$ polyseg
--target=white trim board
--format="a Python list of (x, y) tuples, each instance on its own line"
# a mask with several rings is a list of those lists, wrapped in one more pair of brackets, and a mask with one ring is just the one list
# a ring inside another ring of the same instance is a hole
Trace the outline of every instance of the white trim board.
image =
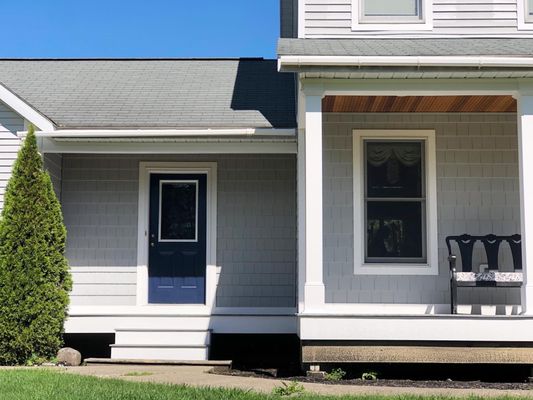
[(296, 316), (297, 309), (293, 307), (214, 307), (211, 313), (190, 309), (178, 308), (171, 306), (164, 306), (151, 304), (141, 307), (136, 305), (126, 306), (117, 306), (107, 305), (97, 306), (87, 305), (83, 306), (71, 305), (68, 312), (69, 317), (128, 317), (140, 316), (163, 317), (198, 317), (231, 315), (246, 316), (267, 316), (271, 315), (280, 316)]
[(291, 139), (288, 141), (269, 141), (265, 142), (261, 141), (256, 142), (252, 141), (235, 141), (227, 142), (222, 140), (217, 142), (192, 141), (188, 142), (169, 142), (153, 140), (154, 141), (143, 141), (139, 139), (133, 139), (129, 142), (106, 142), (105, 139), (96, 142), (62, 141), (40, 137), (38, 139), (41, 153), (80, 154), (297, 154), (297, 146), (296, 139)]
[(106, 129), (65, 129), (40, 132), (38, 136), (43, 137), (59, 139), (88, 138), (138, 138), (155, 137), (159, 138), (166, 137), (186, 137), (197, 136), (204, 137), (221, 136), (225, 137), (230, 136), (238, 136), (279, 137), (296, 137), (296, 128), (290, 128), (285, 129), (277, 128), (229, 128), (225, 129), (209, 128), (205, 129)]
[(483, 316), (433, 316), (429, 315), (419, 316), (336, 316), (299, 316), (299, 324), (300, 340), (396, 341), (441, 341), (445, 342), (462, 341), (485, 342), (531, 342), (531, 332), (533, 328), (533, 319), (520, 316), (495, 316), (491, 317)]
[(518, 68), (531, 67), (533, 64), (533, 57), (493, 56), (333, 56), (321, 55), (317, 56), (303, 55), (284, 55), (279, 57), (278, 64), (278, 68), (297, 67), (331, 67), (335, 66), (350, 67), (382, 67), (386, 66), (391, 67), (470, 67), (482, 69), (483, 68)]
[(54, 123), (24, 101), (23, 100), (0, 83), (0, 101), (4, 102), (5, 104), (34, 125), (40, 130), (55, 131), (55, 127)]
[[(353, 130), (353, 190), (354, 196), (353, 203), (354, 225), (354, 274), (359, 275), (438, 275), (438, 241), (437, 218), (437, 192), (436, 169), (436, 147), (434, 130)], [(363, 198), (364, 194), (364, 149), (362, 144), (365, 139), (400, 140), (409, 140), (418, 139), (424, 141), (425, 157), (426, 221), (426, 250), (427, 264), (407, 264), (365, 263), (365, 223)]]
[(148, 306), (148, 282), (149, 214), (149, 183), (151, 174), (207, 174), (207, 206), (206, 251), (206, 305), (150, 305), (150, 306), (173, 312), (187, 312), (203, 314), (210, 314), (215, 305), (219, 268), (216, 263), (217, 197), (217, 163), (213, 162), (139, 162), (139, 196), (138, 219), (137, 278), (137, 306)]
[(141, 316), (131, 316), (121, 315), (117, 316), (103, 315), (92, 315), (90, 316), (69, 316), (65, 324), (65, 333), (113, 333), (118, 329), (129, 329), (148, 328), (156, 330), (161, 329), (211, 330), (217, 333), (240, 334), (297, 334), (298, 319), (296, 315), (223, 315), (201, 316)]

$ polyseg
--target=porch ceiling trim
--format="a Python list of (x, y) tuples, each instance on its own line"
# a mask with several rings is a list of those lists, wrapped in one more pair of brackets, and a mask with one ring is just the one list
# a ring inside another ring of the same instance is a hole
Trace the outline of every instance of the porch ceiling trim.
[(255, 139), (245, 138), (192, 138), (188, 139), (184, 138), (69, 138), (55, 139), (47, 137), (39, 137), (40, 152), (45, 153), (72, 154), (297, 154), (296, 138), (259, 138)]
[(380, 79), (301, 79), (302, 90), (307, 96), (314, 95), (326, 96), (331, 95), (384, 96), (429, 96), (482, 95), (504, 95), (519, 96), (520, 94), (533, 93), (533, 82), (529, 79), (504, 79)]
[(296, 129), (258, 128), (215, 129), (208, 128), (206, 129), (178, 129), (156, 130), (88, 130), (55, 130), (39, 132), (38, 137), (55, 139), (76, 138), (130, 138), (134, 139), (141, 138), (149, 138), (188, 137), (222, 136), (224, 137), (231, 136), (245, 136), (250, 137), (254, 136), (271, 137), (296, 137)]

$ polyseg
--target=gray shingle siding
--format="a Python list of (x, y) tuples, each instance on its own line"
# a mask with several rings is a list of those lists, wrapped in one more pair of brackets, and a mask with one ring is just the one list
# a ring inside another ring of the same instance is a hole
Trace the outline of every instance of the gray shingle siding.
[(258, 59), (208, 60), (181, 60), (0, 60), (0, 82), (54, 122), (60, 128), (285, 128), (295, 128), (295, 97), (292, 74), (278, 74), (276, 61)]
[[(324, 114), (324, 275), (326, 290), (326, 301), (330, 303), (383, 303), (448, 304), (450, 291), (447, 255), (444, 238), (449, 235), (466, 233), (477, 234), (512, 234), (520, 231), (519, 188), (516, 115), (510, 114)], [(353, 270), (353, 186), (352, 135), (353, 129), (436, 129), (437, 155), (439, 276), (355, 276)], [(460, 289), (460, 302), (467, 304), (520, 304), (520, 291), (516, 289)], [(510, 254), (504, 254), (503, 262), (510, 266)], [(481, 262), (481, 254), (477, 251), (474, 266)]]
[(296, 162), (293, 155), (179, 156), (104, 156), (63, 155), (62, 204), (68, 233), (67, 254), (74, 276), (73, 305), (134, 305), (136, 301), (136, 276), (138, 183), (139, 161), (216, 161), (218, 165), (217, 264), (222, 267), (216, 301), (220, 307), (290, 307), (295, 305), (296, 264)]

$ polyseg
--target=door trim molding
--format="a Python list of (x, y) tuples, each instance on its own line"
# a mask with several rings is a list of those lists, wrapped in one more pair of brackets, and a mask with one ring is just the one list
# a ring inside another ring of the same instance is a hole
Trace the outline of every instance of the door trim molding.
[(206, 258), (206, 305), (149, 305), (153, 307), (169, 308), (180, 312), (211, 312), (215, 306), (216, 290), (218, 281), (219, 269), (216, 262), (217, 225), (217, 162), (139, 162), (139, 193), (138, 216), (137, 265), (137, 291), (136, 302), (137, 306), (148, 306), (148, 254), (149, 240), (148, 236), (149, 224), (149, 186), (151, 174), (207, 174), (207, 181)]

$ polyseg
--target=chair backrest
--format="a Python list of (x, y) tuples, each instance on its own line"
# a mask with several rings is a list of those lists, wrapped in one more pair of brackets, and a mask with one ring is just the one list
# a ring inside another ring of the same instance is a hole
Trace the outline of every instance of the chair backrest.
[(464, 234), (459, 236), (449, 236), (446, 238), (446, 242), (449, 254), (449, 256), (453, 254), (451, 247), (451, 241), (456, 242), (459, 248), (461, 256), (462, 266), (462, 272), (472, 272), (472, 265), (473, 251), (474, 245), (477, 240), (471, 235)]
[(506, 238), (506, 240), (510, 247), (512, 255), (514, 267), (515, 270), (522, 270), (522, 252), (521, 239), (521, 235), (516, 234)]
[(488, 267), (491, 270), (499, 270), (499, 253), (502, 241), (508, 242), (511, 251), (513, 262), (513, 266), (515, 270), (522, 270), (521, 240), (521, 236), (517, 234), (510, 236), (498, 236), (493, 234), (482, 236), (475, 236), (464, 234), (459, 236), (447, 236), (446, 243), (449, 255), (453, 255), (451, 242), (455, 242), (459, 249), (461, 257), (462, 272), (472, 272), (473, 264), (473, 252), (476, 242), (480, 241), (483, 245), (486, 254)]
[(483, 237), (479, 239), (483, 243), (486, 253), (487, 259), (488, 269), (493, 270), (499, 270), (499, 260), (498, 260), (500, 245), (503, 240), (502, 238), (492, 234)]

